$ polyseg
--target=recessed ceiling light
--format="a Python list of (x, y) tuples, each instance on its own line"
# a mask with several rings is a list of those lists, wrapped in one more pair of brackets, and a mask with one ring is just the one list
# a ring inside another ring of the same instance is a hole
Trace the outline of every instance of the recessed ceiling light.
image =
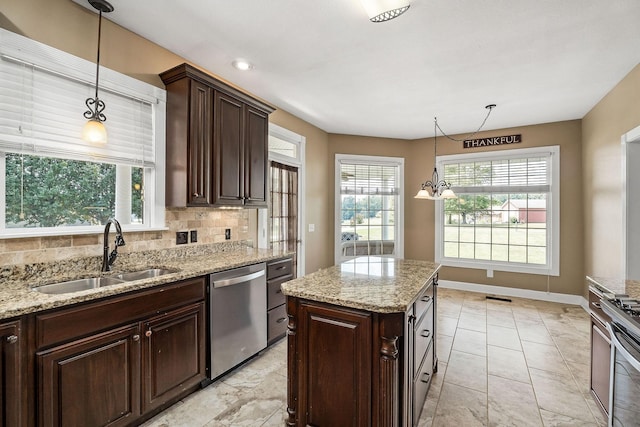
[(241, 59), (237, 59), (232, 62), (232, 65), (237, 69), (242, 71), (246, 71), (250, 70), (254, 68), (252, 64), (245, 60)]

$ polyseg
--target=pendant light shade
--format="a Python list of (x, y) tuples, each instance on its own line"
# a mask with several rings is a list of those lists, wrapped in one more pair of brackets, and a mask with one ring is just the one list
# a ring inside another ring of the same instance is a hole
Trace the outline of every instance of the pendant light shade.
[(107, 134), (105, 126), (102, 122), (106, 121), (106, 117), (103, 113), (105, 106), (104, 102), (98, 98), (99, 81), (100, 51), (102, 13), (108, 13), (114, 10), (113, 6), (105, 0), (88, 0), (91, 5), (99, 12), (98, 39), (96, 69), (95, 97), (86, 99), (85, 103), (88, 109), (83, 115), (88, 120), (82, 131), (82, 139), (89, 144), (106, 144), (107, 140)]
[(384, 22), (390, 20), (399, 16), (407, 10), (410, 6), (408, 0), (360, 0), (371, 21), (374, 22)]
[(89, 119), (86, 123), (83, 128), (82, 133), (82, 139), (89, 144), (98, 145), (106, 144), (107, 140), (107, 134), (106, 129), (104, 125), (101, 121), (97, 120)]

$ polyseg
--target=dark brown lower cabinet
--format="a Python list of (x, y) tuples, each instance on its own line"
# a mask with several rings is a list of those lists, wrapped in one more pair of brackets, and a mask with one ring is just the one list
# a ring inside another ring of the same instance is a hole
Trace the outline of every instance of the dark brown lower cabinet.
[(119, 328), (72, 342), (38, 353), (36, 358), (38, 367), (39, 388), (39, 426), (126, 426), (140, 414), (140, 329), (138, 323)]
[(144, 323), (143, 360), (142, 368), (143, 374), (143, 412), (150, 411), (181, 395), (185, 391), (198, 385), (205, 377), (205, 342), (204, 338), (205, 324), (205, 308), (204, 303), (199, 303), (155, 317)]
[[(303, 375), (306, 384), (322, 384), (327, 386), (319, 387), (305, 387), (299, 397), (300, 407), (305, 409), (303, 416), (305, 425), (320, 426), (367, 426), (371, 424), (371, 396), (367, 393), (358, 393), (359, 390), (369, 390), (371, 383), (371, 314), (343, 309), (338, 310), (325, 306), (303, 303), (299, 307), (299, 334), (310, 337), (305, 345), (300, 348), (300, 371)], [(339, 354), (340, 363), (336, 363), (336, 354)]]
[(36, 374), (37, 424), (42, 427), (57, 426), (135, 426), (200, 387), (200, 383), (206, 378), (205, 291), (205, 277), (197, 277), (146, 290), (34, 315), (34, 330)]
[(26, 419), (23, 414), (24, 410), (23, 394), (21, 389), (23, 369), (21, 361), (24, 337), (21, 328), (21, 322), (18, 320), (0, 324), (0, 426), (5, 427), (21, 426), (26, 425)]
[(605, 324), (610, 321), (609, 316), (604, 313), (600, 307), (600, 300), (601, 296), (597, 290), (590, 288), (589, 293), (589, 303), (591, 314), (591, 372), (590, 385), (591, 393), (606, 418), (608, 416), (609, 410), (611, 351), (611, 343), (609, 333), (606, 328)]
[(405, 312), (379, 313), (354, 309), (287, 296), (288, 334), (288, 353), (287, 416), (286, 425), (300, 427), (306, 426), (325, 427), (341, 426), (406, 427), (416, 426), (431, 383), (431, 377), (438, 367), (435, 354), (436, 276)]
[(592, 367), (591, 376), (591, 387), (592, 393), (605, 413), (608, 414), (609, 410), (610, 364), (611, 346), (611, 342), (607, 332), (597, 323), (592, 321), (591, 326), (591, 341), (592, 345), (591, 350)]

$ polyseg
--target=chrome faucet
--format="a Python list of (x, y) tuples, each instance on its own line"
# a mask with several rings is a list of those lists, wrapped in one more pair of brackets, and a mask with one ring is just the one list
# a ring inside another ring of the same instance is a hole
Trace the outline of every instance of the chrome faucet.
[[(124, 246), (125, 242), (123, 238), (120, 223), (114, 218), (110, 218), (105, 225), (103, 242), (104, 244), (102, 268), (101, 271), (103, 272), (107, 272), (111, 270), (111, 265), (114, 263), (117, 256), (117, 250), (119, 246)], [(114, 250), (109, 254), (109, 248), (108, 239), (110, 227), (112, 223), (114, 224), (116, 229), (115, 246)]]

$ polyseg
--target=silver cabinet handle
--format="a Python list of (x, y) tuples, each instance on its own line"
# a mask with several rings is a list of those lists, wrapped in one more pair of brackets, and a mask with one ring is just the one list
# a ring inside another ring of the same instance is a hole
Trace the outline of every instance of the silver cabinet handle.
[(429, 382), (430, 378), (430, 374), (426, 373), (423, 373), (421, 380), (422, 382), (427, 383)]
[(421, 301), (425, 302), (429, 302), (431, 299), (431, 297), (429, 296), (425, 296), (421, 298)]
[(427, 338), (431, 336), (430, 331), (425, 329), (425, 330), (422, 331), (421, 334), (422, 337)]
[(140, 335), (136, 334), (132, 336), (133, 341), (139, 341), (140, 339)]
[(18, 337), (15, 335), (11, 335), (6, 338), (7, 343), (11, 344), (15, 344), (18, 340)]
[(283, 317), (278, 319), (277, 318), (276, 323), (281, 323), (287, 319)]
[(592, 305), (597, 308), (600, 309), (601, 309), (601, 304), (598, 302), (592, 302)]

